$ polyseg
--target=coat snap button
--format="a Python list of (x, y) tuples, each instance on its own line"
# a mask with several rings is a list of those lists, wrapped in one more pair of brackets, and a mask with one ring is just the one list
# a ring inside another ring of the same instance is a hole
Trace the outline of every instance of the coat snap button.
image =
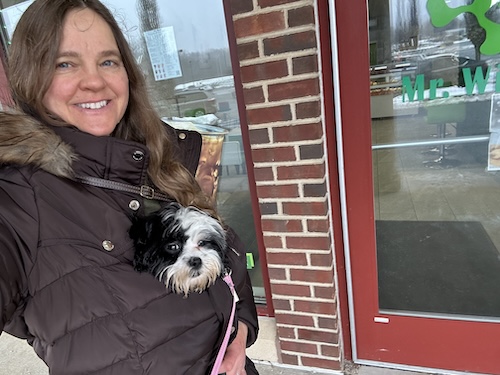
[(134, 211), (137, 211), (140, 207), (140, 203), (136, 200), (131, 200), (129, 204), (129, 208)]
[(133, 153), (133, 159), (136, 161), (142, 161), (144, 157), (144, 153), (141, 151), (138, 150)]
[(102, 245), (104, 249), (104, 250), (108, 251), (112, 251), (114, 249), (114, 245), (111, 241), (107, 240), (104, 240), (102, 243)]
[(178, 134), (179, 139), (183, 140), (186, 139), (187, 136), (186, 133), (182, 133), (184, 132)]

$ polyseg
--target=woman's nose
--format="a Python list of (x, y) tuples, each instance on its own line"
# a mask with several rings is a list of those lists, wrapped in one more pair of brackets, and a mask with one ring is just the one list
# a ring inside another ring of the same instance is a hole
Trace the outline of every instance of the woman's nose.
[(82, 70), (80, 82), (81, 89), (97, 90), (101, 89), (106, 86), (106, 82), (104, 78), (98, 68), (87, 68)]

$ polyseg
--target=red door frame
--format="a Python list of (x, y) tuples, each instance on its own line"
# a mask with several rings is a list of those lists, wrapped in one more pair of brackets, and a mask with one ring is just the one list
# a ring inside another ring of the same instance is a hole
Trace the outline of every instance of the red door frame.
[(340, 319), (344, 356), (345, 359), (352, 360), (351, 334), (351, 330), (349, 318), (349, 304), (347, 286), (347, 275), (346, 264), (344, 254), (344, 247), (341, 209), (341, 203), (339, 181), (339, 173), (337, 159), (337, 141), (335, 129), (336, 124), (335, 120), (333, 74), (333, 68), (330, 26), (330, 8), (327, 1), (318, 1), (319, 39), (321, 55), (321, 70), (323, 87), (325, 126), (326, 140), (328, 152), (329, 178), (329, 183), (331, 206), (330, 213), (332, 216), (335, 260), (336, 258), (337, 283), (340, 315)]
[[(337, 108), (337, 119), (341, 117), (341, 127), (343, 166), (345, 199), (344, 220), (348, 233), (344, 244), (349, 247), (349, 258), (352, 275), (352, 304), (355, 310), (350, 312), (354, 320), (353, 353), (354, 361), (361, 363), (371, 363), (376, 362), (406, 366), (497, 374), (500, 368), (500, 346), (497, 341), (500, 336), (500, 323), (452, 320), (379, 314), (377, 283), (373, 198), (369, 69), (368, 8), (366, 0), (329, 0), (329, 4), (334, 6), (335, 19), (330, 25), (337, 28), (332, 34), (334, 56), (333, 63), (337, 86), (332, 88), (337, 91), (340, 102)], [(333, 130), (329, 128), (329, 146), (335, 144)], [(329, 176), (339, 171), (332, 168)], [(382, 318), (380, 323), (374, 318)], [(329, 166), (335, 165), (333, 160)]]

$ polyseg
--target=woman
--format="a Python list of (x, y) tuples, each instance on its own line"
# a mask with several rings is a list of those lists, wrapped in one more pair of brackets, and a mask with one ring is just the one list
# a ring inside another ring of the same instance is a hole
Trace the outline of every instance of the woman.
[[(214, 210), (194, 179), (193, 155), (181, 152), (193, 149), (193, 134), (174, 139), (158, 118), (147, 99), (145, 84), (124, 37), (109, 11), (97, 0), (36, 0), (21, 17), (13, 37), (9, 55), (9, 81), (18, 113), (0, 113), (0, 328), (29, 342), (49, 367), (51, 374), (207, 374), (211, 368), (227, 324), (232, 305), (232, 295), (224, 281), (219, 280), (205, 292), (187, 297), (168, 292), (152, 275), (135, 272), (132, 265), (134, 250), (128, 234), (132, 216), (146, 214), (160, 207), (161, 202), (132, 193), (82, 184), (77, 177), (94, 177), (133, 186), (151, 186), (184, 205), (194, 205), (213, 214)], [(238, 295), (236, 330), (219, 371), (229, 375), (257, 373), (250, 360), (245, 361), (245, 347), (255, 342), (258, 328), (252, 292), (242, 255), (233, 255), (232, 269)], [(229, 229), (229, 242), (243, 255), (244, 247)]]

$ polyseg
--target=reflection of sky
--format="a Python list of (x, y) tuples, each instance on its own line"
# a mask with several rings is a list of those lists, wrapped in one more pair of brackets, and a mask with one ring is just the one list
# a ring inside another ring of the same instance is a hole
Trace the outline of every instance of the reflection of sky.
[[(392, 24), (402, 22), (413, 21), (408, 19), (411, 13), (410, 10), (412, 8), (413, 2), (409, 1), (395, 0), (390, 0), (390, 8), (391, 16), (393, 17)], [(428, 0), (414, 0), (417, 13), (417, 17), (419, 17), (421, 23), (425, 19), (429, 18), (427, 10), (427, 4)], [(470, 0), (445, 0), (448, 7), (455, 8), (462, 6), (470, 5)], [(500, 2), (500, 0), (491, 0), (491, 5), (490, 7)]]
[(26, 8), (31, 4), (33, 0), (21, 2), (19, 4), (6, 8), (2, 10), (2, 20), (4, 24), (7, 34), (9, 41), (12, 36), (13, 31), (20, 17)]
[[(222, 1), (218, 0), (157, 0), (160, 16), (160, 23), (162, 27), (173, 25), (178, 49), (188, 52), (192, 52), (203, 51), (211, 49), (228, 48), (228, 45)], [(137, 13), (136, 6), (136, 0), (102, 0), (110, 8), (128, 36), (132, 39), (139, 37), (140, 24)]]
[[(223, 5), (221, 0), (156, 0), (159, 7), (161, 27), (173, 25), (178, 49), (188, 52), (200, 52), (212, 49), (228, 48)], [(136, 0), (101, 0), (112, 12), (130, 41), (139, 38), (140, 26), (136, 8)], [(22, 12), (32, 1), (30, 0), (4, 10), (2, 14), (9, 36)]]
[[(456, 7), (460, 6), (469, 5), (469, 2), (465, 0), (446, 0), (446, 3), (451, 7)], [(491, 5), (493, 5), (499, 2), (500, 2), (500, 0), (491, 0)]]

